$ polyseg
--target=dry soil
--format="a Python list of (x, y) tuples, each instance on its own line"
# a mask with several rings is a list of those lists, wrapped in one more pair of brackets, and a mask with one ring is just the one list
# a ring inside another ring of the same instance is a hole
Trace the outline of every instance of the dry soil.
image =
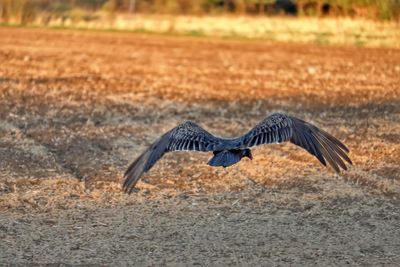
[[(239, 265), (287, 266), (400, 265), (400, 49), (306, 45), (117, 33), (13, 28), (0, 28), (0, 265), (54, 264), (59, 266), (85, 264), (101, 265), (180, 266), (207, 265), (216, 266)], [(181, 152), (166, 155), (138, 184), (138, 191), (129, 196), (121, 192), (122, 175), (128, 164), (161, 134), (185, 120), (196, 121), (213, 133), (223, 136), (240, 136), (273, 111), (282, 111), (311, 122), (336, 136), (348, 146), (354, 165), (340, 175), (320, 165), (315, 158), (290, 143), (254, 148), (254, 161), (245, 160), (225, 170), (206, 166), (210, 154)]]

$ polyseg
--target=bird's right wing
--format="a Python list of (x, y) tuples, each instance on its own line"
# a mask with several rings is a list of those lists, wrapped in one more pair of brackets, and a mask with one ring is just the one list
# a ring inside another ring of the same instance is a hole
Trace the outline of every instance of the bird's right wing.
[(255, 127), (241, 138), (241, 143), (247, 147), (264, 144), (279, 143), (289, 141), (305, 149), (311, 154), (315, 156), (322, 164), (326, 166), (326, 161), (338, 173), (340, 170), (339, 166), (346, 171), (347, 167), (343, 161), (344, 160), (350, 164), (353, 164), (347, 154), (349, 151), (347, 147), (333, 136), (311, 124), (302, 120), (282, 113), (274, 113), (255, 126)]
[(124, 175), (125, 179), (123, 186), (124, 192), (131, 193), (137, 182), (144, 173), (150, 170), (159, 159), (167, 152), (187, 150), (194, 151), (213, 151), (214, 147), (223, 142), (220, 138), (214, 136), (195, 123), (189, 121), (179, 125), (166, 133), (155, 142), (132, 163), (128, 168)]

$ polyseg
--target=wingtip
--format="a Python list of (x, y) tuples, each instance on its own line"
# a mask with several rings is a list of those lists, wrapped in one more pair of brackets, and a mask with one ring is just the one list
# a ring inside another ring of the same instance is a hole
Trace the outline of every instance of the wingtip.
[(124, 188), (124, 193), (130, 195), (131, 195), (131, 194), (133, 190), (133, 188), (129, 189), (128, 188)]
[(130, 188), (126, 187), (122, 187), (124, 188), (122, 189), (125, 194), (131, 195), (131, 194), (133, 191), (134, 187)]
[(134, 188), (136, 183), (133, 183), (132, 185), (132, 180), (127, 171), (124, 175), (123, 177), (124, 179), (124, 183), (123, 181), (122, 188), (123, 192), (128, 194), (129, 196), (132, 193), (133, 189)]
[(348, 155), (347, 156), (349, 157), (345, 158), (346, 162), (353, 166), (354, 165), (352, 161)]
[(343, 143), (336, 139), (342, 146), (339, 146), (347, 153), (351, 152), (350, 151), (348, 147)]
[(132, 193), (135, 187), (136, 183), (135, 184), (131, 184), (130, 185), (129, 180), (130, 179), (126, 178), (122, 187), (123, 192), (129, 195)]

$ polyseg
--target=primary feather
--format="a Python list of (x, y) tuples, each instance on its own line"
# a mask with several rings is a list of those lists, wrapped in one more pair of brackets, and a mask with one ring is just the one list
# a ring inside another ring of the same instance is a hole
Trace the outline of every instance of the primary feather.
[(217, 137), (208, 132), (195, 123), (189, 121), (179, 125), (166, 133), (155, 142), (130, 165), (124, 175), (125, 179), (123, 186), (124, 191), (130, 193), (142, 175), (151, 169), (158, 160), (167, 152), (187, 150), (189, 151), (214, 152), (216, 158), (210, 161), (212, 166), (228, 166), (237, 163), (245, 154), (237, 154), (241, 157), (233, 156), (232, 152), (237, 153), (250, 147), (265, 144), (278, 143), (289, 141), (298, 146), (303, 148), (313, 155), (325, 166), (329, 164), (336, 172), (340, 172), (340, 168), (347, 170), (345, 162), (353, 164), (348, 156), (349, 151), (345, 145), (331, 135), (315, 126), (300, 119), (281, 113), (274, 113), (255, 126), (253, 129), (241, 137), (233, 139), (226, 139)]

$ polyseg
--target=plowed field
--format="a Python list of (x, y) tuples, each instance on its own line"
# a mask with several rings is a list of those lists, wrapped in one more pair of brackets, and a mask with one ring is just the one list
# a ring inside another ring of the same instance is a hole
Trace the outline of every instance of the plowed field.
[[(307, 45), (118, 33), (12, 28), (0, 28), (0, 264), (69, 264), (169, 266), (285, 265), (400, 265), (400, 49)], [(282, 111), (311, 122), (334, 135), (349, 147), (354, 166), (339, 175), (321, 165), (303, 150), (288, 143), (253, 148), (254, 161), (245, 159), (226, 170), (209, 167), (206, 163), (211, 154), (182, 152), (168, 154), (139, 182), (137, 192), (127, 196), (121, 192), (122, 175), (129, 163), (164, 132), (187, 120), (193, 120), (217, 135), (231, 137), (242, 135), (266, 116), (274, 111)]]

